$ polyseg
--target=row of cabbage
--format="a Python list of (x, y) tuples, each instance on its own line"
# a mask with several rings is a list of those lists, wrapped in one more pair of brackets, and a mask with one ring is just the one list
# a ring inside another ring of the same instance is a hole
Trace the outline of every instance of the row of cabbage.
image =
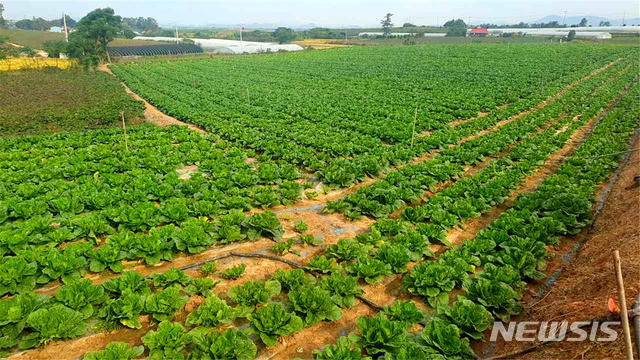
[[(543, 50), (549, 61), (540, 61), (540, 53), (525, 47), (508, 50), (517, 52), (525, 67), (499, 60), (495, 52), (504, 52), (506, 48), (480, 47), (473, 61), (453, 65), (444, 57), (428, 57), (434, 50), (428, 47), (382, 49), (347, 49), (320, 55), (299, 54), (257, 58), (203, 60), (171, 63), (158, 62), (123, 64), (111, 67), (113, 71), (135, 91), (165, 112), (184, 121), (193, 123), (276, 159), (282, 159), (317, 173), (319, 181), (332, 186), (348, 186), (360, 181), (366, 176), (376, 176), (389, 167), (406, 162), (435, 148), (450, 144), (538, 103), (569, 83), (617, 58), (628, 50), (618, 48), (606, 55), (591, 47), (580, 48), (586, 57), (595, 60), (587, 65), (582, 58), (570, 56), (552, 59), (549, 47)], [(491, 115), (454, 130), (446, 124), (454, 120), (473, 116), (480, 111), (491, 111)], [(419, 106), (416, 134), (430, 129), (436, 131), (430, 136), (416, 138), (411, 145), (415, 104)], [(357, 56), (358, 61), (350, 61), (348, 72), (334, 65), (336, 60), (348, 56)], [(455, 46), (446, 48), (446, 53), (462, 55), (469, 50)], [(487, 62), (501, 72), (510, 76), (492, 76), (485, 66)], [(393, 133), (402, 129), (403, 135), (395, 140), (380, 133)], [(539, 67), (543, 64), (546, 69), (557, 66), (552, 78)], [(467, 106), (475, 110), (458, 113), (454, 110)], [(422, 55), (424, 60), (416, 65), (410, 61)], [(507, 100), (499, 97), (512, 93), (518, 93)], [(416, 90), (412, 92), (406, 83), (415, 84)], [(353, 78), (354, 72), (363, 76), (359, 81)], [(407, 52), (406, 57), (398, 57), (397, 51)], [(480, 108), (473, 105), (481, 99), (484, 105)], [(540, 84), (531, 84), (531, 78), (539, 79)], [(443, 114), (447, 113), (456, 113), (436, 121)], [(331, 97), (334, 101), (322, 101), (322, 97)], [(497, 105), (509, 104), (506, 108), (496, 109)], [(275, 70), (286, 64), (287, 70)], [(348, 91), (348, 95), (340, 96), (341, 91)], [(289, 90), (296, 85), (295, 93)]]

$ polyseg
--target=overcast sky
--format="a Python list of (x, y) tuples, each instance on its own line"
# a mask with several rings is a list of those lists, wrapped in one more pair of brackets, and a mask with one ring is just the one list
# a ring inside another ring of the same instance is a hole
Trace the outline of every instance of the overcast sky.
[(113, 7), (118, 15), (129, 17), (155, 17), (161, 24), (202, 25), (210, 24), (265, 23), (299, 25), (312, 23), (324, 26), (377, 26), (381, 17), (388, 11), (394, 14), (393, 20), (398, 26), (406, 21), (418, 24), (441, 24), (449, 18), (461, 18), (466, 21), (470, 18), (472, 22), (484, 21), (514, 23), (521, 21), (532, 21), (548, 15), (562, 15), (567, 10), (567, 16), (594, 15), (618, 20), (626, 13), (626, 19), (640, 16), (640, 0), (447, 0), (368, 0), (364, 1), (346, 0), (219, 0), (212, 1), (196, 0), (104, 0), (79, 0), (71, 1), (49, 0), (0, 0), (5, 6), (5, 18), (16, 20), (35, 16), (50, 19), (59, 17), (63, 11), (78, 20), (88, 12), (98, 7)]

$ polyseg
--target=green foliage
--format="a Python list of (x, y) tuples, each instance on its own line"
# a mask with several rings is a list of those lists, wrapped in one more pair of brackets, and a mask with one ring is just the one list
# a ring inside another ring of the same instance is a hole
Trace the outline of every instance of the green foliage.
[(433, 318), (426, 324), (421, 336), (427, 345), (437, 350), (446, 357), (450, 357), (457, 356), (463, 358), (475, 358), (475, 356), (469, 345), (469, 339), (462, 338), (460, 329), (455, 325), (450, 323), (445, 320), (437, 318)]
[(452, 323), (456, 325), (463, 333), (475, 340), (482, 340), (483, 338), (482, 332), (492, 326), (494, 321), (492, 314), (483, 306), (460, 296), (452, 305), (451, 307), (443, 307), (437, 310)]
[(203, 303), (195, 310), (189, 313), (185, 325), (188, 326), (200, 326), (214, 328), (222, 324), (231, 323), (236, 316), (236, 311), (223, 300), (214, 295), (207, 296)]
[(310, 259), (308, 264), (305, 269), (319, 272), (324, 274), (334, 272), (339, 268), (335, 260), (336, 259), (329, 259), (324, 255), (318, 255), (320, 256), (315, 256)]
[(256, 305), (267, 303), (269, 297), (279, 294), (281, 290), (281, 284), (277, 281), (269, 281), (265, 282), (259, 281), (248, 281), (242, 284), (233, 287), (226, 293), (232, 301), (238, 305), (236, 309), (238, 312), (238, 316), (245, 316), (254, 311)]
[(180, 360), (185, 358), (181, 352), (190, 341), (190, 337), (183, 326), (179, 323), (174, 323), (167, 321), (162, 321), (158, 326), (157, 331), (151, 330), (141, 338), (143, 343), (149, 350), (149, 359), (175, 359)]
[(104, 319), (105, 322), (110, 323), (118, 323), (130, 328), (135, 328), (139, 329), (142, 326), (138, 318), (144, 308), (145, 300), (145, 297), (138, 294), (127, 291), (115, 299), (111, 299), (102, 307), (98, 313), (98, 317)]
[(93, 285), (91, 280), (87, 279), (61, 286), (56, 290), (55, 299), (58, 302), (74, 310), (81, 312), (86, 319), (94, 314), (94, 306), (103, 304), (107, 299), (103, 287), (99, 285)]
[(189, 296), (196, 295), (207, 296), (211, 294), (211, 290), (221, 282), (219, 281), (214, 282), (212, 279), (204, 277), (205, 278), (196, 278), (192, 280), (190, 284), (185, 287), (184, 290)]
[(0, 264), (0, 296), (4, 296), (6, 294), (12, 295), (18, 293), (24, 293), (32, 290), (36, 285), (36, 275), (38, 268), (35, 262), (30, 263), (23, 259), (16, 257), (6, 257)]
[(283, 256), (289, 253), (300, 254), (296, 251), (291, 249), (294, 244), (294, 239), (290, 239), (286, 241), (285, 240), (281, 241), (276, 244), (271, 246), (271, 251)]
[(305, 221), (297, 220), (294, 224), (294, 231), (298, 232), (299, 233), (303, 233), (307, 231), (308, 230), (308, 226)]
[(232, 267), (225, 270), (220, 273), (220, 276), (226, 279), (234, 280), (239, 278), (243, 275), (246, 268), (245, 264), (241, 264)]
[(363, 359), (370, 360), (370, 357), (361, 357), (362, 350), (353, 340), (345, 336), (339, 337), (334, 345), (327, 345), (321, 350), (313, 350), (314, 360), (358, 360)]
[(68, 339), (80, 336), (85, 332), (87, 324), (84, 321), (84, 317), (82, 313), (71, 309), (63, 305), (55, 305), (51, 307), (39, 309), (29, 314), (25, 325), (34, 331), (22, 339), (19, 344), (20, 349), (26, 349), (34, 347), (41, 343), (49, 341), (53, 339)]
[(174, 285), (159, 291), (154, 294), (150, 295), (145, 298), (145, 303), (144, 308), (147, 313), (152, 314), (154, 320), (158, 321), (171, 320), (175, 314), (186, 302), (187, 297), (180, 296), (180, 289), (178, 285)]
[(299, 289), (290, 291), (288, 295), (291, 309), (304, 316), (304, 325), (307, 326), (320, 321), (325, 320), (335, 321), (341, 317), (341, 310), (335, 305), (329, 292), (319, 287), (308, 286)]
[(384, 276), (388, 276), (392, 274), (392, 270), (391, 266), (381, 261), (371, 257), (361, 257), (354, 263), (347, 266), (347, 272), (357, 277), (365, 280), (369, 284), (374, 284), (380, 282)]
[(251, 331), (257, 334), (264, 343), (268, 346), (274, 346), (277, 342), (278, 336), (287, 336), (293, 332), (298, 331), (303, 328), (303, 322), (301, 318), (293, 314), (288, 312), (278, 303), (270, 303), (265, 306), (260, 308), (253, 314), (248, 315)]
[(244, 332), (228, 329), (223, 332), (219, 332), (215, 331), (205, 335), (201, 332), (191, 332), (192, 336), (192, 340), (195, 346), (194, 350), (190, 355), (189, 359), (233, 360), (231, 359), (242, 360), (253, 360), (257, 352), (257, 347), (248, 337)]
[(441, 304), (448, 304), (449, 299), (447, 292), (453, 290), (456, 285), (461, 285), (463, 280), (468, 279), (466, 263), (462, 262), (461, 266), (443, 261), (438, 261), (434, 262), (427, 262), (421, 263), (411, 269), (411, 271), (402, 278), (403, 288), (413, 294), (424, 296), (432, 307), (436, 307)]
[(324, 253), (328, 257), (332, 257), (337, 259), (340, 261), (346, 261), (355, 259), (367, 255), (371, 247), (372, 246), (364, 246), (354, 239), (339, 239), (337, 243), (327, 246)]
[(204, 276), (208, 276), (216, 272), (216, 262), (207, 262), (200, 267), (200, 271), (203, 277)]
[(272, 277), (272, 280), (278, 281), (281, 285), (282, 290), (288, 291), (292, 290), (296, 290), (302, 287), (315, 284), (316, 280), (312, 275), (306, 273), (301, 269), (283, 270), (277, 269)]
[(393, 245), (384, 245), (374, 254), (375, 258), (390, 266), (393, 273), (403, 273), (407, 271), (407, 266), (410, 261), (409, 253), (407, 249), (403, 246)]
[(466, 297), (481, 304), (488, 310), (504, 322), (508, 322), (511, 315), (518, 315), (522, 309), (522, 305), (516, 300), (520, 298), (520, 295), (508, 285), (499, 281), (482, 278), (476, 278), (476, 279), (465, 281), (464, 286), (466, 293)]
[(174, 268), (172, 268), (160, 274), (152, 274), (151, 276), (153, 283), (155, 287), (167, 287), (176, 284), (180, 285), (185, 286), (191, 283), (192, 279), (186, 275), (184, 271)]
[(363, 291), (358, 285), (357, 277), (344, 276), (337, 272), (330, 274), (332, 275), (321, 277), (320, 286), (321, 287), (329, 292), (334, 303), (341, 308), (351, 308), (355, 303), (355, 298), (363, 293)]
[(136, 271), (127, 271), (121, 275), (108, 280), (103, 283), (104, 289), (111, 293), (118, 295), (129, 293), (136, 293), (142, 295), (147, 295), (151, 292), (149, 287), (150, 279), (143, 279), (141, 274)]
[(390, 320), (395, 321), (406, 323), (407, 328), (413, 324), (418, 323), (424, 320), (424, 316), (423, 314), (412, 301), (395, 301), (392, 305), (384, 308), (384, 312)]
[(138, 357), (143, 354), (144, 350), (144, 346), (140, 346), (129, 348), (129, 345), (127, 343), (119, 342), (110, 342), (104, 349), (96, 352), (89, 352), (83, 357), (87, 360), (132, 360)]
[(401, 322), (390, 321), (381, 311), (373, 317), (360, 317), (356, 319), (356, 325), (360, 333), (356, 338), (356, 344), (364, 348), (369, 355), (383, 354), (384, 352), (392, 353), (396, 352), (406, 344), (406, 339), (405, 324)]
[(302, 234), (298, 236), (298, 240), (303, 244), (315, 246), (319, 246), (323, 244), (323, 243), (322, 239), (314, 236), (315, 235), (309, 234)]
[(255, 240), (261, 237), (265, 237), (272, 240), (279, 241), (281, 240), (284, 234), (284, 230), (280, 222), (273, 212), (265, 212), (263, 213), (258, 213), (253, 215), (249, 221), (249, 225), (250, 229), (248, 233), (248, 238), (251, 240)]

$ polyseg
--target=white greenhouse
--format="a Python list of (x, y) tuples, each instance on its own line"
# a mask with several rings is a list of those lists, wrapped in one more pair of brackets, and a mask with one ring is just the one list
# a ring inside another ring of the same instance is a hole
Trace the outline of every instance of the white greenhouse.
[[(185, 39), (181, 38), (180, 40), (190, 40), (207, 52), (230, 54), (247, 54), (286, 51), (299, 51), (304, 49), (301, 46), (293, 44), (282, 44), (262, 42), (241, 41), (218, 39), (205, 39), (193, 38)], [(165, 41), (176, 41), (176, 38), (170, 37), (152, 37), (136, 36), (134, 40)]]

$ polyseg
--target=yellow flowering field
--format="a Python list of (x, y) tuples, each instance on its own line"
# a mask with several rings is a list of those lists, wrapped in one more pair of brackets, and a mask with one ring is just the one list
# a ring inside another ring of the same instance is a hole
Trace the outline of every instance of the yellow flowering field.
[(67, 69), (74, 63), (68, 59), (46, 58), (9, 58), (0, 60), (0, 71), (5, 71), (27, 69), (39, 69), (47, 67), (57, 67), (61, 69)]

